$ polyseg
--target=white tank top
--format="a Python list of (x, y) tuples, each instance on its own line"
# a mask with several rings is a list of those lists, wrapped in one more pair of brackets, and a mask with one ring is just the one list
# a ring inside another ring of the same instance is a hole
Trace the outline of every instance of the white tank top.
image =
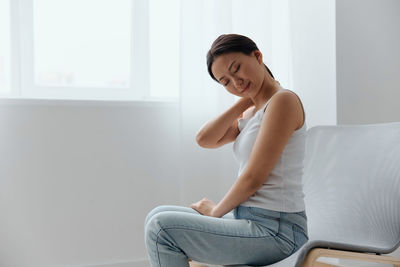
[[(304, 196), (302, 188), (303, 162), (305, 153), (306, 124), (304, 120), (303, 126), (294, 132), (288, 141), (281, 155), (273, 169), (270, 173), (266, 181), (258, 191), (240, 205), (247, 206), (256, 207), (278, 211), (287, 212), (297, 212), (305, 210), (304, 200)], [(238, 118), (238, 127), (240, 132), (233, 145), (234, 156), (239, 165), (238, 178), (246, 168), (257, 134), (258, 134), (264, 111), (270, 100), (268, 100), (263, 107), (256, 112), (253, 117), (245, 119)]]

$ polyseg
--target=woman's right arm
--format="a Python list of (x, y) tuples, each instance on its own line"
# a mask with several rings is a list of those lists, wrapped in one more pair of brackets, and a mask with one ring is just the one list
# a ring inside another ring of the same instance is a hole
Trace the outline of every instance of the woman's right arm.
[(201, 127), (196, 136), (196, 140), (198, 144), (202, 147), (207, 148), (216, 148), (221, 146), (227, 143), (234, 141), (239, 133), (237, 122), (237, 118), (241, 117), (241, 114), (254, 104), (250, 98), (241, 98), (241, 99), (234, 104), (234, 105), (217, 117), (207, 122)]

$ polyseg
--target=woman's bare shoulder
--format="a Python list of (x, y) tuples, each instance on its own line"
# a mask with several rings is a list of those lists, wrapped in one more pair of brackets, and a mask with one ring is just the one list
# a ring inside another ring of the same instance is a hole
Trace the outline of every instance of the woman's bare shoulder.
[(281, 112), (287, 111), (290, 109), (294, 111), (299, 126), (296, 129), (296, 130), (302, 127), (303, 124), (305, 120), (305, 114), (304, 110), (303, 105), (300, 98), (296, 93), (292, 91), (287, 89), (283, 89), (278, 92), (271, 98), (271, 102), (276, 102), (275, 109), (280, 109), (283, 111)]

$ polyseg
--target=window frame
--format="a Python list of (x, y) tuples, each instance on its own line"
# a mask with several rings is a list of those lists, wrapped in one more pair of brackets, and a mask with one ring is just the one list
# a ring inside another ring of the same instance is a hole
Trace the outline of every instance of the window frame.
[(11, 74), (10, 81), (10, 93), (5, 95), (0, 96), (2, 98), (45, 99), (98, 100), (123, 100), (146, 101), (176, 101), (177, 99), (173, 97), (168, 98), (158, 97), (152, 97), (150, 94), (150, 63), (148, 59), (150, 54), (149, 24), (149, 4), (147, 0), (131, 0), (131, 9), (130, 24), (131, 22), (130, 68), (128, 88), (94, 87), (39, 86), (34, 84), (34, 59), (33, 34), (34, 30), (33, 19), (33, 10), (34, 0), (10, 0), (10, 39), (11, 55), (10, 70)]

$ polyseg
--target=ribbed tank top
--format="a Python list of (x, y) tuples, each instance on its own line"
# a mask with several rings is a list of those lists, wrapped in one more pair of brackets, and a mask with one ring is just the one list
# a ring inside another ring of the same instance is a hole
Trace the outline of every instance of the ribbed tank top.
[[(283, 152), (268, 177), (266, 181), (258, 191), (240, 205), (247, 206), (256, 207), (278, 211), (287, 212), (297, 212), (305, 210), (304, 200), (304, 196), (302, 188), (303, 162), (305, 154), (306, 122), (304, 121), (303, 126), (292, 134), (284, 148)], [(233, 145), (234, 156), (239, 165), (238, 178), (242, 173), (246, 167), (254, 144), (257, 136), (265, 109), (271, 99), (269, 99), (262, 108), (257, 111), (252, 117), (246, 119), (238, 118), (238, 127), (240, 132)], [(281, 87), (281, 90), (287, 90)]]

